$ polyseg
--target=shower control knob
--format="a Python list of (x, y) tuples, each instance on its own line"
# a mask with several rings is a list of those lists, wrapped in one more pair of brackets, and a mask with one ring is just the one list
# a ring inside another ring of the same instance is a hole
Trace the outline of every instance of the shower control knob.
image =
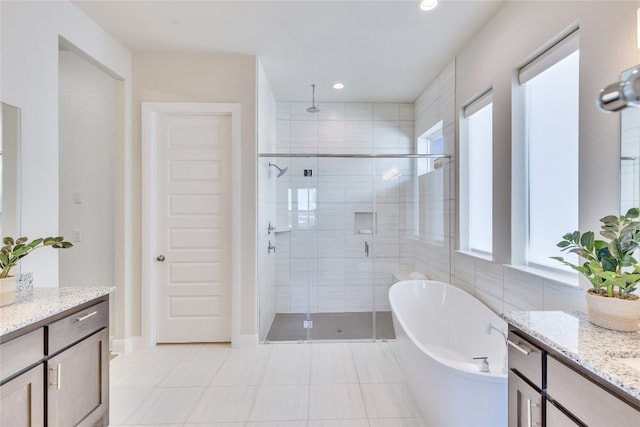
[(161, 262), (165, 261), (165, 257), (164, 255), (160, 255), (156, 257), (156, 260), (160, 262)]

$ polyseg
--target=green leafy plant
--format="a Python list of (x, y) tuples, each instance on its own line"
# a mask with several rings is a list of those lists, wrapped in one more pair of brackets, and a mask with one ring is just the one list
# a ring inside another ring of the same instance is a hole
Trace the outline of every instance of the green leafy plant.
[(64, 249), (73, 247), (73, 244), (64, 240), (64, 237), (56, 237), (38, 238), (31, 241), (26, 237), (21, 237), (17, 239), (10, 237), (3, 237), (3, 246), (0, 250), (0, 279), (9, 276), (10, 270), (17, 265), (18, 262), (34, 250), (43, 247), (51, 247), (55, 249)]
[(591, 283), (595, 293), (608, 297), (616, 297), (624, 299), (634, 299), (638, 297), (629, 293), (635, 291), (640, 279), (640, 266), (634, 257), (634, 253), (640, 245), (640, 209), (632, 208), (625, 215), (617, 216), (610, 215), (600, 219), (602, 224), (600, 234), (605, 240), (596, 240), (593, 230), (581, 234), (579, 231), (565, 234), (557, 245), (562, 251), (576, 254), (586, 261), (582, 265), (577, 265), (567, 261), (562, 257), (551, 257), (583, 274)]

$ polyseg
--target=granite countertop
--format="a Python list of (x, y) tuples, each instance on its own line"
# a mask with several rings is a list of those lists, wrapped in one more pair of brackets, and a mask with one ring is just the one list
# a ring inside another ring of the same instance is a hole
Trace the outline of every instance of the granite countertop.
[(628, 394), (640, 402), (640, 366), (632, 367), (630, 358), (640, 358), (640, 332), (618, 332), (599, 327), (592, 324), (587, 320), (586, 314), (577, 312), (573, 313), (554, 311), (523, 311), (503, 313), (503, 318), (509, 323), (601, 378)]
[(0, 336), (4, 335), (77, 306), (113, 292), (115, 287), (61, 287), (57, 288), (35, 288), (18, 292), (14, 303), (0, 308)]

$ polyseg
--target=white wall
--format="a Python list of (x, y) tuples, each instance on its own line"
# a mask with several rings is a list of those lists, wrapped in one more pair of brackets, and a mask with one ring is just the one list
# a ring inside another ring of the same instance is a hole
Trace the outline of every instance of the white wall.
[(462, 50), (456, 57), (456, 110), (488, 87), (493, 87), (494, 140), (493, 159), (494, 263), (459, 253), (454, 254), (454, 283), (476, 295), (498, 312), (509, 310), (574, 309), (584, 308), (584, 298), (581, 290), (543, 277), (503, 266), (511, 261), (511, 183), (512, 179), (511, 146), (514, 133), (511, 126), (512, 78), (515, 71), (552, 39), (578, 21), (580, 29), (580, 160), (579, 224), (581, 229), (599, 229), (599, 217), (618, 212), (620, 155), (620, 114), (607, 114), (596, 110), (595, 101), (598, 91), (607, 84), (617, 80), (620, 72), (637, 64), (640, 58), (636, 40), (636, 12), (639, 2), (590, 1), (582, 2), (507, 2), (491, 21)]
[(257, 258), (256, 245), (257, 203), (256, 199), (257, 185), (256, 178), (257, 134), (256, 123), (257, 69), (255, 56), (196, 53), (165, 53), (139, 52), (133, 56), (133, 142), (131, 163), (134, 172), (132, 182), (133, 212), (136, 219), (133, 227), (136, 232), (131, 247), (131, 256), (134, 267), (133, 275), (136, 279), (136, 285), (129, 301), (132, 320), (132, 336), (140, 335), (142, 325), (140, 315), (142, 301), (140, 260), (141, 246), (140, 233), (142, 220), (140, 203), (141, 191), (141, 102), (216, 102), (241, 104), (241, 194), (240, 198), (241, 210), (240, 222), (241, 236), (232, 236), (239, 241), (241, 254), (240, 267), (241, 278), (240, 289), (240, 335), (257, 336)]
[[(59, 36), (64, 38), (125, 81), (123, 97), (127, 98), (130, 67), (130, 53), (68, 1), (50, 2), (20, 2), (4, 1), (0, 3), (1, 25), (1, 67), (0, 96), (3, 102), (22, 108), (22, 233), (32, 237), (58, 234), (58, 50)], [(34, 273), (34, 286), (56, 286), (58, 282), (58, 252), (42, 250), (35, 253), (23, 261), (22, 271)]]
[(116, 80), (71, 51), (61, 51), (59, 58), (59, 156), (60, 178), (59, 182), (60, 200), (59, 206), (60, 220), (60, 233), (74, 243), (74, 249), (60, 252), (59, 257), (60, 283), (65, 286), (85, 286), (89, 284), (100, 286), (114, 286), (114, 238), (115, 234), (114, 211), (114, 189), (116, 134)]

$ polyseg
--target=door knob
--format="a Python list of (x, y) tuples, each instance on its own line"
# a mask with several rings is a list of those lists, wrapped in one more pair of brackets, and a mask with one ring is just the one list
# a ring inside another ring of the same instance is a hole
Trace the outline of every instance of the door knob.
[(161, 255), (157, 256), (156, 260), (160, 262), (161, 262), (165, 261), (165, 257), (164, 255)]

